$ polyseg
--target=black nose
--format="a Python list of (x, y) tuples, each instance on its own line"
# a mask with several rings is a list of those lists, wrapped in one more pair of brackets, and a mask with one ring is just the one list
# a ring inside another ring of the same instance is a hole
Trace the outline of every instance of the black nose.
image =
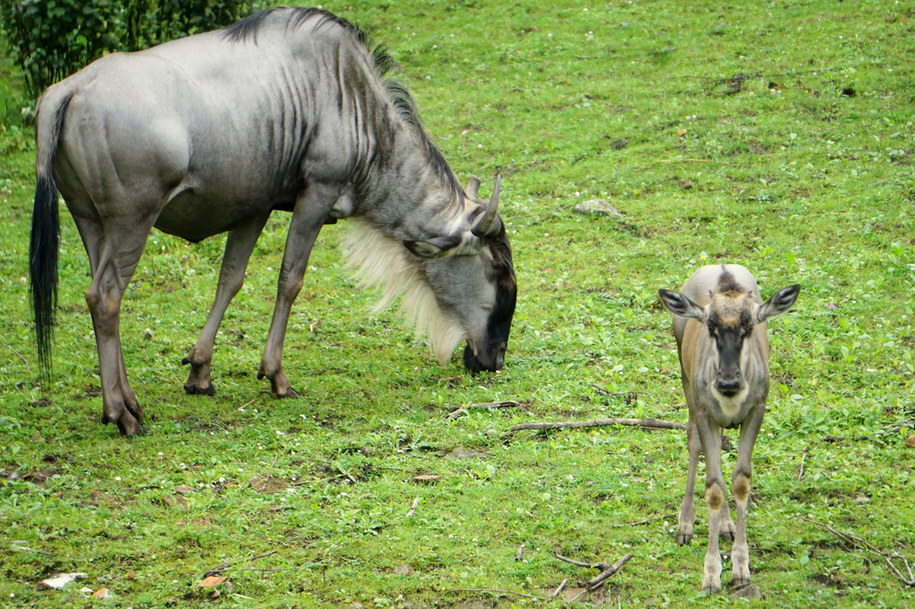
[(737, 394), (741, 387), (741, 379), (739, 375), (727, 379), (719, 377), (716, 381), (716, 388), (721, 394), (727, 397), (731, 397)]
[(469, 344), (465, 347), (463, 358), (465, 367), (473, 374), (477, 373), (484, 370), (489, 371), (499, 371), (504, 365), (504, 357), (506, 349), (506, 342), (493, 343), (486, 349), (475, 354)]

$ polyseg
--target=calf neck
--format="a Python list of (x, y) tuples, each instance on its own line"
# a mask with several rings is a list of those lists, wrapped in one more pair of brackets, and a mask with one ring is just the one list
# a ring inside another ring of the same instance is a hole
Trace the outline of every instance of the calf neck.
[[(780, 290), (764, 303), (753, 275), (743, 266), (722, 264), (702, 267), (689, 278), (679, 292), (661, 289), (658, 296), (674, 316), (673, 328), (677, 343), (684, 391), (689, 409), (688, 436), (689, 465), (686, 493), (680, 508), (677, 538), (679, 545), (688, 544), (692, 536), (695, 513), (693, 494), (699, 455), (704, 453), (706, 462), (706, 501), (709, 513), (709, 542), (705, 561), (703, 590), (710, 593), (720, 591), (721, 561), (718, 544), (719, 535), (734, 542), (731, 555), (733, 567), (732, 587), (739, 588), (750, 584), (748, 545), (746, 539), (746, 511), (750, 488), (752, 450), (762, 423), (769, 386), (767, 319), (788, 311), (799, 295), (800, 285), (794, 285)], [(725, 493), (721, 456), (721, 428), (740, 428), (738, 458), (732, 473), (732, 485), (737, 515), (736, 527), (731, 519)]]

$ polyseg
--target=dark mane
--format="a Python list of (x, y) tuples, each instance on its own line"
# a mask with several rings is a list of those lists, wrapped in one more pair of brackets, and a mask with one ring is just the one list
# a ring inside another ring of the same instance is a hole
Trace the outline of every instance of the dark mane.
[(391, 103), (405, 122), (415, 127), (420, 139), (423, 150), (435, 169), (446, 181), (450, 189), (457, 194), (463, 193), (463, 189), (447, 162), (426, 132), (419, 116), (415, 102), (406, 87), (390, 75), (399, 66), (383, 44), (374, 45), (370, 37), (357, 25), (321, 8), (275, 7), (252, 15), (223, 30), (223, 37), (234, 43), (251, 40), (256, 43), (257, 33), (271, 14), (278, 11), (289, 11), (287, 29), (295, 30), (314, 16), (320, 17), (312, 31), (330, 23), (338, 26), (349, 32), (360, 45), (370, 52), (376, 73)]

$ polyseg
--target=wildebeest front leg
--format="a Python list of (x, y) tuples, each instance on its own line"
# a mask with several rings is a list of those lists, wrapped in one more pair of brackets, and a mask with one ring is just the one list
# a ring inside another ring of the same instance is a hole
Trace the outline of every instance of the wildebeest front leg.
[(751, 458), (753, 448), (762, 423), (765, 406), (761, 405), (753, 409), (748, 417), (741, 426), (737, 463), (732, 474), (732, 491), (735, 498), (737, 517), (736, 537), (732, 550), (732, 586), (736, 588), (747, 586), (750, 582), (749, 559), (749, 551), (746, 535), (746, 518), (748, 499), (751, 487), (751, 475), (752, 471)]
[(243, 285), (246, 266), (258, 238), (270, 214), (267, 212), (230, 231), (228, 234), (214, 302), (200, 336), (189, 354), (183, 359), (182, 363), (192, 365), (184, 388), (188, 393), (211, 395), (216, 394), (211, 379), (211, 363), (216, 335), (228, 305)]
[(285, 334), (291, 307), (301, 288), (310, 253), (316, 238), (343, 186), (310, 182), (296, 203), (291, 220), (278, 282), (277, 296), (272, 320), (259, 372), (258, 378), (267, 377), (271, 382), (272, 392), (275, 397), (297, 397), (298, 393), (292, 388), (282, 368), (282, 356)]

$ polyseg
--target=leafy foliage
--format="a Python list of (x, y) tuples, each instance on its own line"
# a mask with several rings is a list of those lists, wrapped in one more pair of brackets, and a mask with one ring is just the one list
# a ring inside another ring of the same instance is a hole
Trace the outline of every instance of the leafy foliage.
[(140, 1), (118, 0), (96, 0), (90, 3), (79, 0), (8, 0), (0, 3), (0, 26), (11, 42), (18, 62), (23, 70), (30, 93), (37, 96), (45, 87), (77, 70), (106, 53), (117, 51), (133, 51), (170, 39), (231, 24), (251, 11), (256, 4), (248, 0), (150, 0)]

